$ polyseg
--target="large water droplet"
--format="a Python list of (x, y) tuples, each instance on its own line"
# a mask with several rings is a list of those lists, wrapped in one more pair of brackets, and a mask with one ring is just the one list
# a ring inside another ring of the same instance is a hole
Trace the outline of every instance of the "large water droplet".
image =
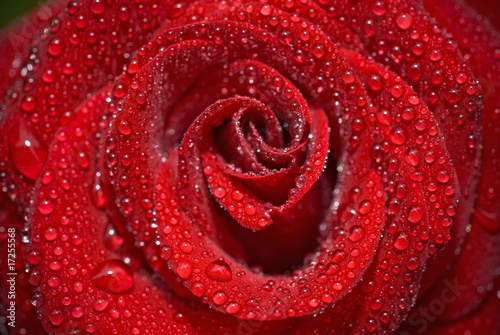
[(92, 271), (91, 278), (93, 284), (100, 289), (101, 289), (110, 293), (123, 293), (129, 291), (134, 285), (133, 273), (130, 267), (120, 260), (109, 260), (101, 263)]
[(407, 233), (401, 232), (400, 234), (399, 232), (394, 243), (395, 248), (399, 250), (405, 250), (409, 247), (410, 243), (410, 239)]
[(358, 225), (353, 225), (349, 230), (350, 235), (349, 236), (349, 240), (351, 240), (353, 242), (357, 242), (361, 240), (365, 236), (365, 232), (363, 228), (362, 227)]
[(54, 309), (49, 316), (49, 319), (51, 323), (55, 326), (58, 326), (62, 324), (64, 320), (64, 315), (61, 310), (57, 309)]
[(207, 266), (206, 271), (207, 276), (217, 281), (230, 281), (232, 278), (232, 272), (231, 268), (226, 262), (221, 260), (217, 260), (217, 261), (212, 262)]
[(418, 222), (422, 219), (423, 215), (422, 210), (419, 206), (412, 206), (408, 212), (408, 220), (413, 223), (417, 223)]
[(190, 263), (186, 262), (182, 262), (184, 263), (180, 263), (177, 268), (177, 273), (180, 277), (184, 279), (188, 279), (191, 275), (192, 271), (192, 267)]
[(20, 124), (11, 128), (8, 132), (9, 145), (10, 153), (14, 167), (22, 174), (26, 177), (32, 180), (36, 180), (40, 173), (44, 165), (47, 155), (47, 147), (32, 134), (24, 125)]

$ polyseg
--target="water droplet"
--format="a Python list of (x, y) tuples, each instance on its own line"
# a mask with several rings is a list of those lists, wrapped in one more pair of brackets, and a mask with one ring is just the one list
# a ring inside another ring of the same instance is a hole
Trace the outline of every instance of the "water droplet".
[(165, 260), (167, 260), (171, 258), (173, 254), (173, 250), (168, 246), (163, 246), (161, 250), (160, 257)]
[(256, 213), (256, 210), (254, 205), (250, 204), (246, 204), (244, 210), (247, 215), (252, 216)]
[(266, 16), (268, 16), (272, 14), (272, 8), (271, 6), (266, 4), (267, 5), (263, 5), (260, 10), (261, 15)]
[(109, 250), (115, 251), (123, 245), (124, 240), (117, 232), (112, 224), (108, 224), (105, 230), (104, 235), (104, 242), (106, 246)]
[(89, 157), (86, 153), (82, 152), (79, 152), (76, 159), (79, 166), (84, 169), (88, 168), (90, 162), (90, 158)]
[(28, 262), (33, 265), (36, 265), (40, 263), (42, 259), (42, 255), (41, 254), (38, 250), (33, 249), (28, 253), (27, 258)]
[(44, 232), (44, 238), (48, 241), (54, 241), (57, 237), (58, 236), (58, 232), (56, 228), (52, 227), (48, 227)]
[(380, 91), (383, 87), (384, 83), (382, 78), (377, 74), (374, 73), (370, 75), (371, 76), (367, 79), (367, 83), (370, 88), (375, 91)]
[(30, 96), (25, 96), (27, 97), (23, 98), (21, 105), (21, 109), (25, 112), (27, 112), (27, 113), (32, 111), (36, 108), (37, 104), (36, 100), (34, 97)]
[(314, 46), (312, 51), (314, 56), (319, 59), (320, 59), (324, 56), (326, 52), (324, 46), (320, 44)]
[(422, 65), (419, 63), (413, 63), (409, 68), (407, 73), (412, 80), (416, 81), (420, 79), (423, 73)]
[(186, 262), (181, 262), (177, 267), (177, 273), (180, 277), (184, 279), (188, 279), (191, 275), (192, 271), (192, 267), (190, 263)]
[(57, 276), (52, 276), (47, 279), (47, 284), (51, 287), (53, 288), (59, 286), (60, 282), (61, 284), (61, 279)]
[(410, 239), (408, 235), (409, 234), (403, 233), (405, 232), (400, 232), (396, 237), (396, 239), (394, 243), (395, 248), (399, 250), (405, 250), (409, 247), (410, 243)]
[(393, 130), (390, 135), (391, 142), (396, 145), (401, 145), (405, 143), (407, 138), (407, 136), (406, 132), (403, 128), (399, 128), (399, 127)]
[(429, 59), (434, 62), (441, 60), (442, 56), (442, 51), (439, 49), (434, 49), (429, 52)]
[(361, 240), (365, 236), (365, 232), (363, 228), (362, 227), (358, 225), (353, 225), (349, 230), (349, 240), (351, 240), (353, 242), (357, 242)]
[(407, 268), (410, 270), (414, 270), (418, 268), (419, 266), (419, 262), (418, 258), (412, 256), (406, 264)]
[(80, 282), (75, 282), (73, 285), (73, 290), (77, 293), (79, 293), (83, 291), (83, 284)]
[(77, 305), (72, 309), (71, 314), (74, 318), (78, 318), (77, 319), (82, 317), (84, 312), (83, 307), (79, 305)]
[(401, 28), (403, 30), (408, 30), (411, 26), (413, 21), (413, 17), (410, 14), (406, 13), (400, 13), (396, 18), (396, 23), (400, 29)]
[(91, 323), (87, 323), (85, 326), (85, 331), (89, 333), (94, 333), (96, 329), (96, 328), (95, 324)]
[(339, 282), (337, 282), (333, 284), (333, 289), (337, 291), (341, 291), (343, 288), (343, 284)]
[(385, 5), (384, 1), (375, 1), (371, 6), (372, 11), (375, 15), (380, 16), (384, 15), (386, 11)]
[(379, 298), (377, 298), (372, 301), (370, 305), (370, 308), (375, 311), (379, 310), (383, 305), (383, 300)]
[(51, 323), (55, 326), (58, 326), (62, 324), (64, 320), (64, 315), (62, 311), (58, 309), (54, 309), (49, 316), (49, 319)]
[(124, 120), (120, 120), (119, 122), (118, 120), (117, 127), (118, 131), (123, 135), (128, 135), (132, 132), (132, 128), (129, 122), (128, 122)]
[(390, 89), (390, 94), (395, 98), (399, 98), (404, 94), (405, 90), (403, 86), (404, 85), (398, 84), (394, 84)]
[(375, 319), (371, 318), (368, 318), (364, 323), (366, 327), (367, 330), (371, 333), (375, 333), (378, 327), (378, 325)]
[(58, 261), (56, 260), (54, 260), (49, 263), (49, 268), (54, 271), (58, 271), (62, 268), (62, 264)]
[(347, 256), (347, 255), (344, 251), (340, 250), (334, 250), (330, 256), (331, 261), (334, 263), (339, 263), (343, 261)]
[(215, 197), (220, 199), (225, 197), (227, 193), (225, 189), (221, 187), (218, 187), (213, 190), (213, 193)]
[(237, 201), (241, 201), (244, 197), (244, 195), (241, 191), (237, 190), (234, 190), (231, 195), (233, 199)]
[(91, 279), (93, 284), (100, 289), (112, 293), (123, 293), (129, 291), (134, 285), (133, 273), (131, 268), (121, 260), (109, 260), (98, 264), (91, 274)]
[(210, 165), (206, 165), (208, 166), (205, 166), (203, 170), (206, 175), (211, 175), (213, 173), (213, 169)]
[(104, 310), (108, 307), (109, 303), (106, 299), (102, 298), (98, 298), (93, 304), (92, 306), (96, 311), (100, 312)]
[(440, 183), (444, 183), (443, 184), (448, 182), (450, 178), (448, 171), (441, 169), (443, 170), (439, 170), (436, 174), (436, 178)]
[(346, 70), (342, 75), (342, 79), (346, 84), (350, 84), (354, 82), (356, 78), (355, 77), (354, 72), (350, 70)]
[(184, 241), (179, 244), (179, 249), (183, 252), (187, 254), (189, 254), (191, 253), (193, 249), (193, 245), (190, 243), (186, 241)]
[(191, 291), (195, 296), (200, 297), (204, 294), (205, 290), (205, 286), (202, 282), (196, 281), (195, 283), (194, 281), (191, 287)]
[(221, 291), (219, 291), (215, 293), (212, 299), (213, 301), (216, 305), (221, 305), (225, 303), (228, 299), (228, 298), (225, 292)]
[(403, 119), (406, 121), (411, 121), (414, 117), (415, 119), (416, 114), (415, 109), (411, 107), (407, 107), (403, 110), (402, 115)]
[(232, 278), (232, 271), (230, 266), (226, 262), (221, 260), (211, 262), (207, 267), (206, 270), (206, 275), (214, 280), (223, 282), (224, 281), (230, 281)]
[(301, 40), (306, 42), (307, 41), (309, 40), (311, 36), (310, 37), (310, 32), (308, 30), (305, 30), (301, 31), (301, 32), (299, 36)]
[(104, 0), (93, 0), (90, 4), (90, 9), (94, 14), (98, 15), (103, 13), (105, 9), (105, 7)]
[(240, 309), (240, 305), (238, 303), (234, 302), (230, 302), (227, 306), (226, 308), (226, 312), (229, 314), (237, 314)]
[(373, 208), (373, 204), (370, 200), (366, 200), (366, 201), (361, 202), (359, 206), (359, 212), (363, 215), (365, 215), (369, 213)]
[(45, 160), (47, 156), (47, 147), (32, 134), (23, 124), (11, 128), (8, 133), (9, 149), (14, 167), (22, 174), (30, 180), (36, 180), (38, 177), (45, 163)]
[(269, 225), (269, 220), (265, 218), (260, 218), (258, 221), (258, 225), (263, 228)]
[(452, 88), (450, 89), (444, 93), (444, 96), (447, 101), (452, 104), (454, 104), (458, 102), (462, 99), (462, 95), (459, 89)]
[(420, 152), (416, 149), (408, 149), (405, 154), (405, 162), (408, 164), (412, 166), (416, 166), (419, 164), (421, 156)]
[(50, 215), (54, 210), (55, 209), (55, 205), (53, 201), (49, 199), (44, 199), (39, 202), (37, 206), (38, 211), (43, 215)]
[(59, 38), (54, 38), (50, 43), (48, 47), (48, 52), (51, 56), (56, 57), (60, 55), (63, 52), (65, 45), (63, 40)]
[(408, 212), (408, 220), (413, 223), (417, 223), (418, 222), (422, 219), (423, 215), (422, 210), (420, 207), (415, 205), (410, 208)]

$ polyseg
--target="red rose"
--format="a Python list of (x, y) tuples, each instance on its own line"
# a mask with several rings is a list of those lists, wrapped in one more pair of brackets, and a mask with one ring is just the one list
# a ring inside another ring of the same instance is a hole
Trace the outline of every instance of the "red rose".
[(0, 233), (3, 331), (14, 334), (494, 334), (500, 333), (500, 194), (500, 45), (498, 4), (473, 4), (488, 11), (491, 23), (462, 1), (280, 1), (219, 1), (83, 0), (52, 3), (3, 33), (0, 80), (6, 98), (1, 113), (0, 172), (3, 192)]

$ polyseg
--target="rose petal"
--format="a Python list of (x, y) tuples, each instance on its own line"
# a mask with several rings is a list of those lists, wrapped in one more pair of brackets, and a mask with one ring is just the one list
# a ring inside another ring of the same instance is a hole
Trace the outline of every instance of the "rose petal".
[[(106, 110), (106, 100), (110, 93), (103, 92), (95, 95), (79, 108), (73, 121), (60, 130), (68, 136), (66, 140), (56, 142), (53, 147), (45, 171), (59, 171), (53, 180), (37, 183), (37, 196), (34, 201), (31, 221), (39, 224), (32, 225), (34, 238), (31, 244), (31, 252), (40, 252), (42, 259), (33, 269), (41, 274), (37, 292), (41, 299), (39, 305), (44, 327), (52, 334), (66, 334), (74, 332), (107, 332), (165, 334), (195, 334), (209, 326), (208, 333), (233, 332), (241, 327), (237, 319), (217, 314), (201, 306), (180, 300), (171, 293), (169, 288), (160, 283), (147, 270), (135, 268), (141, 264), (134, 254), (128, 253), (126, 244), (115, 251), (105, 248), (105, 234), (109, 221), (105, 211), (98, 210), (89, 197), (90, 182), (95, 172), (95, 156), (98, 146), (93, 135), (98, 127), (96, 122)], [(251, 325), (261, 333), (274, 333), (276, 328), (286, 329), (286, 322)], [(59, 205), (50, 213), (47, 209), (48, 193), (51, 200)], [(81, 151), (89, 154), (87, 163), (82, 164)], [(66, 166), (60, 167), (61, 158), (65, 159)], [(67, 180), (69, 187), (60, 186)], [(94, 234), (88, 234), (89, 228)]]
[[(192, 260), (201, 258), (195, 256), (203, 253), (205, 241), (196, 242), (202, 235), (194, 232), (203, 227), (209, 234), (212, 229), (206, 230), (201, 223), (205, 222), (210, 225), (206, 212), (202, 207), (186, 207), (187, 214), (173, 208), (184, 201), (182, 197), (178, 200), (178, 196), (170, 190), (168, 179), (173, 177), (165, 171), (161, 174), (169, 176), (157, 180), (158, 196), (152, 200), (148, 200), (149, 179), (155, 179), (155, 177), (146, 178), (139, 184), (132, 178), (127, 177), (128, 171), (140, 170), (144, 176), (155, 175), (155, 165), (160, 162), (158, 153), (154, 151), (139, 159), (134, 159), (131, 150), (140, 150), (147, 153), (148, 148), (160, 148), (155, 143), (154, 135), (160, 133), (161, 121), (153, 124), (144, 121), (152, 118), (160, 107), (155, 100), (150, 101), (148, 97), (152, 92), (158, 92), (149, 83), (161, 84), (158, 89), (169, 87), (168, 98), (160, 108), (167, 110), (180, 94), (183, 87), (189, 87), (188, 83), (195, 78), (202, 68), (212, 66), (212, 56), (218, 61), (226, 59), (227, 55), (217, 50), (217, 43), (208, 50), (209, 43), (201, 40), (234, 39), (248, 38), (248, 32), (255, 43), (272, 43), (278, 47), (272, 52), (284, 49), (272, 34), (264, 42), (259, 38), (263, 34), (256, 28), (248, 29), (248, 24), (232, 23), (220, 31), (232, 31), (232, 35), (218, 36), (214, 33), (216, 28), (227, 23), (208, 24), (194, 25), (166, 32), (161, 42), (162, 50), (156, 59), (145, 60), (139, 59), (131, 61), (136, 64), (149, 64), (136, 74), (134, 80), (128, 79), (124, 82), (136, 83), (123, 103), (119, 103), (120, 109), (115, 124), (111, 127), (112, 137), (110, 151), (111, 157), (126, 156), (131, 158), (131, 164), (126, 170), (118, 169), (116, 164), (110, 166), (111, 175), (114, 180), (119, 204), (131, 204), (123, 211), (132, 218), (128, 221), (135, 223), (131, 228), (140, 234), (136, 238), (145, 242), (145, 247), (156, 239), (164, 240), (160, 247), (171, 249), (180, 256), (168, 258), (168, 263), (186, 283), (190, 287), (201, 282), (206, 291), (204, 293), (211, 305), (226, 312), (229, 305), (236, 302), (240, 307), (237, 312), (240, 317), (271, 318), (282, 318), (287, 314), (304, 313), (291, 304), (293, 300), (300, 296), (300, 301), (293, 303), (303, 305), (304, 311), (318, 308), (324, 304), (320, 296), (327, 287), (318, 287), (317, 291), (309, 287), (296, 287), (293, 277), (284, 277), (283, 286), (293, 289), (289, 296), (282, 299), (284, 303), (277, 311), (273, 295), (262, 296), (262, 290), (255, 290), (263, 285), (268, 286), (270, 290), (275, 290), (269, 283), (270, 278), (248, 272), (248, 279), (243, 277), (244, 282), (248, 280), (251, 285), (243, 285), (256, 292), (249, 292), (246, 297), (234, 294), (225, 286), (233, 285), (231, 279), (239, 266), (221, 253), (216, 246), (209, 245), (215, 254), (201, 263), (193, 265)], [(155, 215), (148, 206), (134, 206), (133, 196), (139, 192), (143, 193), (141, 203), (159, 203), (161, 210), (156, 209), (159, 220), (155, 219), (152, 221), (161, 223), (156, 233), (159, 237), (153, 237), (152, 223), (144, 219)], [(373, 197), (373, 211), (364, 213), (381, 223), (383, 215), (380, 211), (382, 193), (373, 191), (356, 201), (363, 201)], [(343, 293), (342, 288), (349, 286), (348, 282), (355, 281), (359, 274), (355, 273), (353, 278), (342, 278), (346, 268), (335, 277), (341, 278), (344, 283), (332, 281), (328, 284), (338, 288), (332, 298)], [(165, 72), (163, 77), (145, 79), (149, 74), (158, 73), (160, 68), (170, 71), (183, 71), (184, 82), (170, 83), (167, 78), (175, 78), (177, 74)], [(365, 227), (365, 234), (368, 238), (367, 246), (359, 252), (371, 254), (373, 250), (368, 246), (376, 242), (380, 234), (375, 233), (377, 227)], [(189, 234), (183, 237), (187, 240), (178, 241), (172, 232), (172, 228), (179, 229), (193, 219), (197, 221), (189, 223)], [(365, 236), (359, 232), (355, 234), (361, 234), (359, 239), (353, 238), (349, 240), (345, 234), (339, 234), (340, 241), (347, 240), (346, 252)], [(355, 217), (344, 228), (352, 235), (364, 219)], [(146, 138), (152, 143), (143, 145), (144, 149), (128, 147), (127, 143), (141, 143), (145, 137), (140, 134), (146, 131), (153, 136)], [(349, 184), (365, 179), (366, 169), (356, 170)], [(362, 145), (358, 144), (352, 150), (355, 156), (367, 154), (368, 143)], [(318, 255), (322, 263), (329, 250), (334, 251), (333, 241), (327, 241), (324, 245), (325, 251)], [(203, 270), (211, 262), (225, 262), (217, 265), (219, 275), (212, 274), (212, 270)], [(251, 297), (262, 301), (259, 309), (245, 302)], [(377, 188), (378, 183), (376, 177), (370, 174), (368, 188)], [(180, 64), (188, 58), (196, 65), (186, 68)], [(290, 29), (298, 34), (299, 22), (294, 22)], [(287, 73), (287, 66), (277, 61), (276, 65), (284, 72)], [(131, 109), (139, 111), (132, 116), (120, 112)], [(236, 50), (228, 50), (239, 54), (249, 52), (240, 48)], [(364, 262), (357, 266), (361, 274), (366, 265)], [(192, 195), (201, 199), (208, 199), (201, 193)], [(301, 82), (301, 86), (306, 92), (310, 92), (308, 86)], [(252, 44), (248, 44), (253, 52), (260, 50)], [(203, 179), (199, 179), (190, 183), (202, 185)], [(260, 57), (267, 59), (275, 59), (266, 54)], [(333, 258), (339, 262), (344, 260), (331, 254)], [(362, 105), (348, 110), (362, 110)], [(321, 94), (326, 99), (329, 91), (327, 90)], [(154, 46), (150, 51), (153, 55), (158, 46)], [(307, 273), (313, 269), (308, 266), (303, 273)], [(200, 185), (198, 192), (207, 192)], [(196, 277), (199, 268), (203, 277)], [(225, 41), (224, 45), (232, 45), (231, 41)], [(213, 280), (221, 282), (214, 287)], [(334, 116), (335, 112), (330, 111), (328, 115)], [(172, 218), (170, 213), (180, 216)], [(161, 199), (171, 199), (170, 203)], [(196, 40), (189, 41), (192, 35)], [(307, 95), (318, 94), (313, 91)], [(346, 83), (338, 84), (341, 88)], [(300, 59), (295, 61), (301, 65)], [(173, 62), (178, 66), (170, 66)], [(254, 15), (259, 16), (259, 10)], [(287, 15), (280, 12), (279, 15)], [(171, 227), (172, 224), (179, 227)], [(204, 272), (208, 272), (204, 278)]]
[[(119, 74), (130, 55), (142, 45), (149, 34), (165, 20), (177, 15), (177, 11), (183, 8), (182, 4), (172, 3), (164, 3), (161, 11), (157, 7), (156, 1), (145, 1), (141, 11), (131, 10), (118, 3), (108, 4), (101, 2), (94, 6), (94, 0), (85, 0), (78, 2), (70, 2), (65, 10), (61, 12), (48, 28), (40, 34), (34, 34), (32, 41), (34, 48), (18, 59), (22, 67), (23, 76), (14, 82), (8, 92), (5, 114), (1, 122), (3, 138), (0, 149), (0, 157), (2, 173), (6, 173), (6, 177), (2, 177), (2, 185), (8, 185), (11, 194), (15, 195), (24, 205), (28, 204), (34, 180), (38, 177), (44, 164), (50, 142), (56, 129), (70, 120), (74, 109), (89, 93), (107, 84), (110, 79)], [(26, 156), (34, 163), (31, 167), (26, 164)], [(141, 25), (146, 20), (149, 25)]]
[[(493, 281), (498, 275), (500, 267), (500, 259), (496, 256), (500, 251), (500, 199), (498, 195), (500, 184), (499, 130), (497, 125), (499, 105), (497, 97), (500, 93), (500, 87), (494, 84), (495, 80), (500, 81), (500, 64), (495, 56), (495, 52), (500, 46), (500, 35), (490, 24), (479, 19), (477, 15), (463, 3), (447, 1), (436, 3), (427, 3), (429, 9), (444, 26), (448, 26), (451, 33), (459, 37), (473, 34), (477, 37), (473, 39), (464, 38), (458, 39), (459, 46), (469, 58), (471, 67), (484, 88), (485, 94), (482, 123), (483, 127), (483, 149), (481, 171), (478, 189), (479, 195), (469, 229), (469, 233), (458, 257), (451, 270), (437, 282), (427, 296), (423, 297), (419, 304), (426, 306), (439, 297), (446, 288), (446, 283), (458, 280), (463, 290), (458, 293), (452, 304), (445, 304), (444, 309), (437, 315), (438, 319), (451, 320), (457, 319), (477, 308), (491, 289)], [(451, 13), (454, 18), (463, 18), (460, 25), (453, 24), (448, 15), (441, 15), (445, 12)], [(436, 271), (432, 267), (429, 271)]]

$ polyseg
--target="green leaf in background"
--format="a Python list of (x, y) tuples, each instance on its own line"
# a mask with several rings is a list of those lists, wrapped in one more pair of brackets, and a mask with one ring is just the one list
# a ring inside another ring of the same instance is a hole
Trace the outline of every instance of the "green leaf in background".
[(20, 17), (34, 8), (41, 5), (46, 1), (43, 0), (0, 0), (0, 28), (3, 28), (16, 19)]

